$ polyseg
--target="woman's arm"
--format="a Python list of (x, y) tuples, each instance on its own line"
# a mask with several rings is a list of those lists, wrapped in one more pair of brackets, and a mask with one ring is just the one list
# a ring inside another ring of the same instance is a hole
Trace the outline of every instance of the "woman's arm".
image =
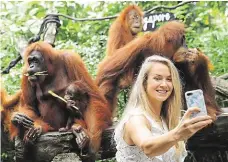
[(178, 139), (175, 139), (174, 131), (171, 131), (162, 135), (156, 136), (152, 136), (150, 129), (152, 129), (148, 126), (148, 122), (146, 118), (142, 115), (139, 116), (135, 116), (131, 117), (127, 123), (125, 124), (124, 139), (129, 145), (135, 145), (142, 149), (144, 153), (148, 156), (155, 156), (160, 155), (167, 151), (174, 145), (176, 144), (177, 140)]
[(206, 126), (212, 122), (211, 117), (207, 116), (203, 116), (190, 119), (190, 117), (191, 113), (196, 111), (199, 109), (194, 108), (188, 110), (182, 119), (179, 125), (174, 129), (162, 135), (156, 136), (152, 136), (152, 134), (150, 130), (151, 128), (149, 127), (147, 119), (143, 115), (131, 117), (127, 123), (125, 124), (124, 139), (129, 145), (135, 145), (142, 149), (143, 151), (146, 155), (151, 157), (160, 155), (166, 152), (167, 151), (179, 141), (186, 139), (190, 137), (199, 130)]

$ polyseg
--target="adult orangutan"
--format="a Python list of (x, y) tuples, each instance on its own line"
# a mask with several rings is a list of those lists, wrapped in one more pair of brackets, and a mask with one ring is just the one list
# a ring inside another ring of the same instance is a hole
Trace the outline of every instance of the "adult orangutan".
[[(24, 68), (21, 87), (22, 93), (20, 104), (19, 111), (12, 116), (12, 123), (11, 136), (14, 137), (17, 135), (22, 138), (26, 142), (32, 142), (43, 133), (50, 131), (57, 131), (61, 128), (66, 126), (69, 115), (66, 104), (60, 100), (55, 98), (48, 92), (51, 91), (62, 97), (64, 96), (66, 88), (74, 81), (80, 80), (86, 84), (93, 95), (90, 101), (84, 114), (84, 122), (85, 124), (84, 129), (79, 123), (75, 122), (72, 127), (72, 131), (76, 136), (76, 141), (81, 149), (88, 149), (88, 152), (92, 154), (98, 151), (100, 144), (102, 131), (110, 125), (111, 115), (107, 103), (104, 97), (99, 93), (98, 88), (94, 83), (79, 55), (78, 55), (69, 51), (54, 50), (49, 44), (42, 42), (38, 42), (28, 46), (25, 51), (24, 58), (25, 63)], [(24, 128), (22, 128), (20, 123), (18, 122), (21, 117), (25, 117), (23, 123)]]
[(160, 54), (172, 59), (175, 52), (182, 46), (186, 47), (185, 40), (185, 35), (184, 24), (174, 21), (167, 23), (159, 28), (159, 29), (155, 31), (136, 38), (134, 39), (123, 47), (117, 50), (111, 57), (107, 57), (100, 66), (99, 69), (96, 80), (98, 86), (101, 91), (105, 96), (108, 102), (112, 112), (116, 105), (116, 100), (119, 89), (124, 88), (132, 84), (134, 80), (135, 75), (137, 74), (140, 67), (145, 58), (152, 55), (156, 54)]
[[(114, 21), (109, 30), (108, 43), (107, 41), (106, 52), (106, 56), (103, 61), (100, 62), (98, 66), (98, 74), (102, 74), (103, 68), (106, 66), (108, 59), (109, 61), (108, 57), (111, 57), (116, 51), (124, 46), (135, 38), (136, 38), (137, 34), (142, 31), (142, 26), (143, 12), (138, 6), (134, 5), (130, 5), (122, 11), (116, 20)], [(129, 70), (128, 73), (123, 80), (129, 80), (128, 76), (132, 76), (134, 72), (133, 70)], [(113, 102), (110, 102), (110, 107), (114, 107), (117, 102), (117, 97), (113, 98)]]
[(122, 47), (135, 38), (138, 33), (142, 31), (142, 25), (143, 13), (141, 9), (138, 6), (134, 5), (130, 5), (122, 11), (116, 20), (114, 21), (109, 30), (108, 40), (106, 49), (106, 55), (109, 56), (113, 55), (113, 52), (114, 54), (116, 50)]
[[(184, 86), (184, 92), (197, 89), (201, 89), (203, 92), (207, 109), (209, 115), (213, 117), (214, 121), (216, 119), (216, 115), (218, 115), (221, 111), (216, 103), (215, 96), (215, 92), (213, 87), (211, 81), (209, 74), (209, 68), (212, 66), (207, 56), (199, 50), (195, 49), (187, 49), (181, 48), (174, 54), (173, 59), (177, 68), (178, 68), (180, 72), (181, 78), (183, 78)], [(185, 105), (185, 109), (187, 109), (186, 104)]]

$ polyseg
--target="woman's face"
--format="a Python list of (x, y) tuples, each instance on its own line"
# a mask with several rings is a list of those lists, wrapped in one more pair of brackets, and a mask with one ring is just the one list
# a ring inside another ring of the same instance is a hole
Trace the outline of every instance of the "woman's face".
[(171, 75), (169, 68), (165, 64), (159, 63), (154, 62), (148, 74), (147, 84), (146, 86), (146, 90), (148, 97), (151, 102), (155, 102), (159, 101), (162, 102), (164, 101), (171, 95), (173, 88), (172, 80)]

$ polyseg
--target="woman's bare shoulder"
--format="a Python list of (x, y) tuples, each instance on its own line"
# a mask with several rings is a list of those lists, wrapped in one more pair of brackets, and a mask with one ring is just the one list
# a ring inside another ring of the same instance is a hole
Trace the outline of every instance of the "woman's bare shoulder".
[(125, 126), (131, 129), (131, 128), (133, 129), (137, 129), (139, 127), (144, 127), (146, 126), (150, 131), (151, 129), (150, 123), (149, 121), (144, 114), (140, 114), (136, 115), (132, 115), (126, 123)]

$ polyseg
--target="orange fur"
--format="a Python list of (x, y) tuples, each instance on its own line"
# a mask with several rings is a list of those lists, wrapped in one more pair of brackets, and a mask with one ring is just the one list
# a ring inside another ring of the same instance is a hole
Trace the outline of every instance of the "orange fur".
[[(209, 69), (212, 64), (211, 64), (209, 59), (202, 51), (195, 49), (186, 49), (180, 48), (174, 55), (173, 59), (177, 68), (179, 69), (180, 73), (182, 76), (184, 84), (184, 92), (191, 90), (200, 89), (203, 91), (206, 104), (208, 113), (215, 121), (217, 115), (221, 112), (221, 110), (218, 106), (215, 99), (215, 91), (211, 82), (211, 80), (209, 74)], [(185, 110), (186, 108), (186, 103), (185, 105)]]
[(120, 88), (124, 88), (132, 84), (134, 80), (134, 78), (138, 71), (142, 63), (146, 57), (156, 54), (161, 54), (168, 57), (168, 58), (172, 58), (174, 53), (178, 50), (179, 47), (183, 46), (183, 40), (185, 32), (184, 24), (174, 21), (167, 23), (159, 28), (159, 29), (155, 31), (136, 38), (134, 39), (123, 47), (117, 50), (114, 55), (103, 60), (103, 63), (99, 66), (99, 70), (97, 74), (96, 82), (99, 87), (101, 91), (105, 96), (109, 103), (112, 113), (115, 108), (117, 95)]
[[(68, 51), (56, 50), (52, 48), (49, 44), (42, 42), (38, 42), (33, 44), (32, 44), (25, 50), (24, 61), (25, 62), (23, 74), (27, 73), (27, 70), (29, 66), (27, 59), (31, 52), (35, 50), (40, 52), (43, 56), (47, 67), (48, 75), (46, 76), (44, 84), (35, 86), (40, 86), (41, 92), (37, 90), (39, 88), (34, 88), (30, 83), (27, 76), (23, 75), (21, 87), (22, 91), (22, 95), (21, 104), (18, 111), (24, 114), (31, 118), (34, 122), (36, 126), (41, 126), (43, 131), (44, 132), (53, 131), (57, 131), (60, 127), (65, 127), (67, 119), (66, 104), (60, 100), (57, 99), (48, 93), (49, 90), (51, 90), (58, 95), (62, 97), (64, 96), (66, 87), (70, 85), (74, 81), (80, 80), (87, 85), (89, 90), (95, 95), (92, 96), (85, 114), (85, 120), (81, 122), (85, 124), (88, 132), (91, 132), (90, 139), (90, 148), (95, 152), (97, 152), (100, 145), (101, 139), (101, 135), (104, 129), (108, 127), (111, 122), (111, 112), (110, 112), (105, 99), (100, 93), (97, 86), (93, 81), (88, 72), (82, 60), (78, 54)], [(13, 131), (11, 135), (13, 137), (18, 134), (19, 130), (13, 126), (12, 127)], [(93, 134), (99, 134), (94, 139)], [(80, 123), (76, 119), (75, 124)]]
[[(134, 10), (138, 13), (142, 20), (143, 16), (143, 12), (138, 6), (134, 5), (130, 5), (122, 11), (116, 20), (114, 21), (109, 30), (109, 34), (108, 39), (106, 50), (106, 56), (104, 60), (98, 65), (98, 74), (102, 74), (104, 66), (106, 66), (108, 58), (109, 57), (110, 57), (119, 49), (123, 47), (128, 43), (133, 40), (137, 36), (132, 34), (130, 27), (128, 23), (128, 15), (130, 11)], [(129, 82), (133, 82), (132, 81), (131, 75), (132, 76), (134, 72), (133, 70), (129, 70), (127, 75), (121, 79), (121, 85), (125, 87), (127, 86)], [(113, 109), (112, 107), (116, 107), (117, 100), (116, 95), (117, 97), (117, 93), (113, 92), (115, 93), (113, 100), (112, 98), (112, 102), (109, 102), (109, 106), (113, 112), (112, 108)], [(100, 88), (102, 93), (105, 94), (105, 90), (102, 88)], [(102, 76), (98, 75), (97, 80)]]
[(18, 108), (20, 98), (21, 94), (21, 91), (18, 91), (16, 94), (9, 96), (6, 91), (2, 86), (0, 90), (1, 100), (1, 123), (3, 124), (5, 132), (6, 131), (10, 130), (9, 129), (10, 121), (12, 112), (17, 110)]
[(131, 10), (135, 10), (139, 15), (142, 19), (143, 15), (143, 13), (141, 9), (138, 6), (134, 5), (130, 5), (122, 11), (116, 20), (114, 21), (109, 30), (109, 33), (107, 45), (107, 50), (106, 52), (107, 56), (111, 56), (116, 50), (122, 47), (132, 40), (133, 40), (135, 36), (133, 34), (132, 36), (131, 30), (128, 23), (128, 14)]

